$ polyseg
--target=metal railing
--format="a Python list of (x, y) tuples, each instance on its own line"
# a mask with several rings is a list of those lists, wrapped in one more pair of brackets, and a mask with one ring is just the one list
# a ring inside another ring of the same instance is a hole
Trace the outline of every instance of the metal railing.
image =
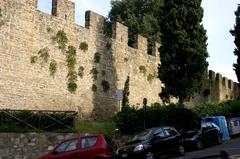
[[(0, 128), (9, 124), (19, 125), (21, 127), (26, 127), (30, 129), (37, 130), (54, 130), (54, 127), (59, 127), (63, 129), (68, 129), (73, 130), (74, 121), (77, 115), (77, 112), (73, 111), (60, 111), (40, 110), (11, 110), (7, 109), (1, 110), (0, 108)], [(70, 121), (71, 124), (69, 124), (69, 121)]]

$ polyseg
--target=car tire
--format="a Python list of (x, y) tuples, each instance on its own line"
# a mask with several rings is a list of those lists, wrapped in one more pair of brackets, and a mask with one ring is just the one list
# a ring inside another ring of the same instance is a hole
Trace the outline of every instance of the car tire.
[(146, 154), (146, 159), (155, 159), (155, 154), (150, 151)]
[(199, 150), (203, 149), (204, 146), (202, 141), (201, 140), (197, 140), (196, 142), (196, 146), (197, 150)]
[(217, 137), (217, 144), (222, 144), (222, 138), (219, 134)]
[(185, 154), (185, 149), (183, 145), (180, 145), (178, 148), (178, 153), (180, 156), (184, 156)]

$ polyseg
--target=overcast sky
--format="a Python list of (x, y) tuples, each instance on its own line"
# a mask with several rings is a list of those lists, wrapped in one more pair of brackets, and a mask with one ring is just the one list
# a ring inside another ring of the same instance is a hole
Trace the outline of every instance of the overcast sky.
[[(234, 39), (229, 32), (230, 29), (233, 29), (235, 22), (235, 17), (234, 12), (237, 8), (237, 4), (240, 4), (240, 0), (203, 0), (204, 15), (203, 22), (204, 26), (207, 31), (208, 41), (208, 51), (210, 56), (208, 59), (209, 65), (209, 69), (213, 70), (220, 73), (230, 79), (237, 81), (237, 79), (232, 65), (236, 62), (236, 58), (233, 53), (235, 47), (233, 43)], [(110, 9), (110, 0), (71, 0), (76, 2), (76, 23), (84, 26), (85, 11), (91, 10), (100, 14), (106, 17)], [(38, 8), (43, 11), (50, 13), (51, 7), (51, 0), (39, 0)]]

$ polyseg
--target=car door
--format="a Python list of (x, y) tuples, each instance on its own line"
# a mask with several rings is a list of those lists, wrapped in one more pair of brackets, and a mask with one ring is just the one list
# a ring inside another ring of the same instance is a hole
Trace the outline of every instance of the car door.
[(80, 140), (80, 149), (81, 159), (92, 159), (96, 157), (96, 153), (97, 154), (99, 153), (99, 149), (97, 145), (98, 139), (98, 137), (96, 136), (85, 136), (87, 137), (82, 137)]
[(212, 142), (214, 134), (214, 129), (211, 124), (212, 123), (207, 122), (206, 123), (202, 123), (202, 137), (204, 141), (204, 142), (208, 144)]
[(167, 127), (163, 128), (163, 130), (165, 134), (166, 138), (166, 142), (165, 147), (166, 145), (166, 151), (169, 152), (175, 151), (179, 146), (180, 144), (180, 135), (174, 128), (170, 127)]
[(151, 148), (154, 153), (159, 154), (165, 153), (167, 149), (166, 148), (166, 144), (167, 142), (166, 137), (164, 133), (162, 128), (157, 128), (154, 132), (152, 137), (150, 141), (151, 146), (152, 146)]
[(69, 140), (62, 143), (54, 150), (52, 155), (52, 159), (77, 159), (78, 157), (78, 149), (79, 151), (78, 143), (78, 139), (72, 139), (74, 140)]

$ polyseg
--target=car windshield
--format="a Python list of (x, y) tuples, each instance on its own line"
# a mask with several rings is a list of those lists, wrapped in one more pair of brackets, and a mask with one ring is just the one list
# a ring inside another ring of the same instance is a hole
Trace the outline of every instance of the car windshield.
[(148, 129), (146, 130), (141, 132), (134, 136), (131, 141), (144, 140), (150, 137), (153, 131), (153, 129)]

